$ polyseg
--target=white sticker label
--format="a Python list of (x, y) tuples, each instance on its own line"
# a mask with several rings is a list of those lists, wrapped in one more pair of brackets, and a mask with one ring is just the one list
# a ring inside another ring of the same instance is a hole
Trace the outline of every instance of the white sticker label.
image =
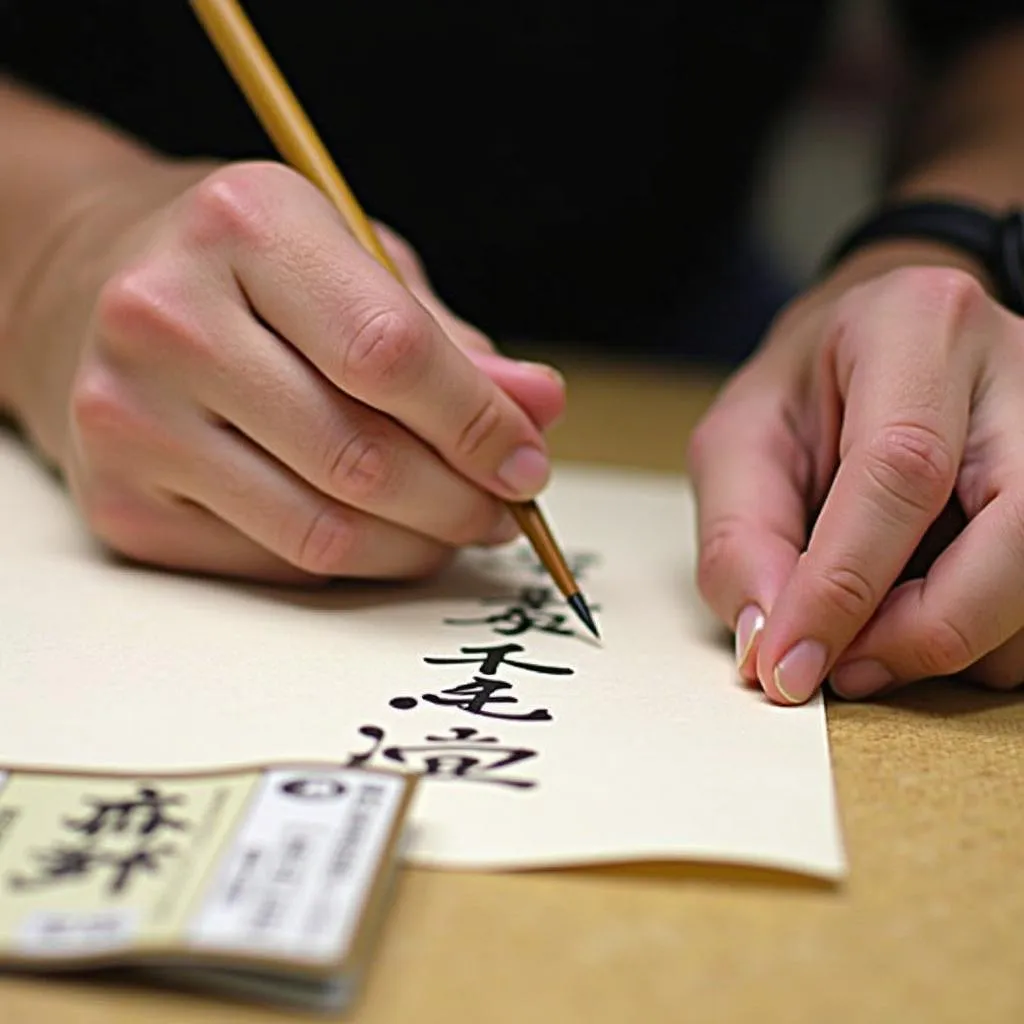
[(17, 931), (18, 949), (24, 954), (62, 956), (78, 954), (95, 954), (119, 949), (130, 944), (137, 930), (137, 915), (132, 910), (108, 910), (83, 912), (37, 911), (26, 916)]
[(344, 770), (295, 769), (266, 771), (244, 819), (187, 929), (193, 946), (237, 952), (275, 954), (318, 962), (343, 957), (358, 925), (403, 796), (404, 782), (401, 778)]

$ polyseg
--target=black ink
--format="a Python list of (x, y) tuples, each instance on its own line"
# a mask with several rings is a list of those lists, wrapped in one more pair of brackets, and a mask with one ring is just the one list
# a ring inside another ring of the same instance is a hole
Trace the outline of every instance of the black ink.
[[(489, 625), (494, 632), (504, 636), (517, 636), (532, 630), (560, 636), (577, 636), (566, 624), (568, 616), (549, 607), (556, 599), (552, 588), (544, 586), (524, 586), (513, 599), (506, 597), (484, 598), (483, 604), (505, 604), (504, 610), (489, 615), (466, 619), (447, 618), (443, 620), (446, 625)], [(599, 606), (593, 606), (594, 611), (599, 610)]]
[(371, 761), (374, 757), (407, 767), (419, 767), (428, 778), (435, 780), (482, 782), (526, 790), (536, 786), (536, 780), (495, 776), (503, 769), (536, 757), (536, 751), (526, 748), (502, 746), (497, 737), (482, 735), (475, 728), (455, 727), (448, 736), (426, 735), (424, 745), (384, 746), (384, 731), (380, 727), (367, 725), (360, 728), (359, 733), (373, 741), (369, 750), (351, 756), (347, 768), (359, 767)]
[[(466, 712), (492, 718), (523, 721), (550, 721), (553, 716), (545, 709), (536, 709), (526, 714), (504, 714), (487, 710), (488, 704), (517, 704), (519, 699), (512, 696), (495, 696), (498, 691), (511, 689), (511, 684), (500, 680), (475, 676), (472, 682), (450, 687), (441, 691), (446, 697), (430, 693), (421, 695), (421, 700), (440, 706), (456, 707)], [(419, 704), (417, 698), (407, 696), (394, 698), (388, 703), (397, 710), (411, 710)]]
[(115, 895), (124, 891), (134, 871), (143, 871), (155, 875), (159, 870), (158, 857), (171, 856), (176, 852), (176, 848), (168, 843), (157, 847), (140, 847), (123, 855), (104, 853), (98, 854), (96, 859), (115, 868), (114, 875), (108, 891)]
[[(502, 665), (549, 675), (568, 675), (574, 672), (573, 668), (535, 664), (514, 660), (508, 656), (524, 651), (523, 646), (513, 643), (485, 646), (462, 646), (460, 651), (469, 657), (424, 657), (427, 663), (440, 665), (457, 664), (477, 664), (481, 675), (475, 675), (471, 682), (443, 690), (444, 695), (424, 694), (422, 700), (441, 706), (455, 707), (472, 714), (501, 719), (523, 721), (551, 721), (551, 714), (545, 709), (537, 709), (524, 714), (501, 713), (487, 709), (490, 704), (517, 704), (517, 698), (509, 695), (497, 695), (501, 691), (511, 689), (512, 684), (496, 679), (486, 679), (481, 676), (494, 676)], [(391, 706), (401, 710), (409, 709), (415, 702), (413, 698), (399, 697), (391, 700)]]
[(500, 666), (504, 664), (529, 671), (555, 675), (568, 675), (574, 672), (573, 668), (532, 664), (512, 660), (508, 655), (521, 652), (525, 649), (519, 644), (510, 643), (501, 645), (483, 646), (462, 646), (459, 651), (471, 657), (459, 658), (425, 657), (424, 661), (431, 664), (469, 664), (476, 663), (480, 666), (479, 671), (484, 675), (495, 675)]
[(166, 816), (163, 810), (169, 805), (178, 805), (184, 802), (183, 796), (164, 797), (155, 788), (139, 786), (137, 798), (117, 801), (88, 800), (94, 808), (92, 817), (79, 821), (65, 819), (65, 825), (70, 829), (88, 836), (97, 836), (106, 829), (116, 833), (127, 833), (131, 825), (141, 817), (141, 822), (134, 834), (141, 836), (153, 834), (161, 828), (168, 828), (180, 831), (186, 829), (186, 823)]
[(451, 696), (447, 698), (432, 694), (425, 694), (422, 699), (427, 702), (442, 706), (456, 707), (469, 713), (500, 719), (526, 721), (550, 721), (553, 716), (545, 709), (537, 709), (525, 714), (505, 714), (487, 710), (488, 704), (518, 704), (518, 698), (506, 695), (498, 696), (499, 691), (512, 689), (511, 684), (495, 679), (486, 679), (476, 675), (472, 682), (448, 688), (440, 692)]
[(29, 890), (87, 878), (100, 868), (111, 868), (106, 892), (115, 896), (124, 892), (134, 877), (139, 873), (157, 874), (160, 868), (160, 859), (176, 854), (176, 847), (169, 843), (154, 845), (163, 830), (186, 831), (189, 827), (189, 821), (167, 814), (167, 807), (183, 805), (187, 799), (182, 795), (164, 795), (154, 786), (139, 785), (134, 796), (116, 800), (108, 800), (86, 797), (85, 802), (92, 809), (85, 818), (63, 818), (60, 826), (77, 837), (74, 844), (56, 840), (51, 847), (31, 852), (38, 869), (33, 876), (17, 873), (8, 876), (8, 886), (15, 890)]
[(296, 778), (280, 785), (280, 790), (289, 796), (309, 800), (327, 800), (339, 798), (346, 793), (346, 787), (335, 779), (313, 776)]
[(48, 882), (71, 878), (80, 878), (89, 874), (97, 860), (96, 854), (88, 847), (82, 848), (65, 846), (56, 843), (52, 849), (40, 851), (33, 854), (34, 859), (42, 865), (41, 874), (36, 880), (28, 879), (23, 876), (11, 876), (10, 883), (13, 888), (28, 888)]
[(52, 849), (33, 852), (33, 857), (41, 867), (33, 878), (16, 873), (8, 877), (9, 887), (15, 890), (31, 890), (62, 882), (88, 877), (96, 867), (105, 866), (113, 868), (112, 876), (107, 886), (108, 894), (119, 895), (125, 891), (135, 872), (157, 873), (159, 869), (159, 858), (175, 855), (177, 848), (167, 843), (157, 846), (146, 845), (144, 841), (133, 849), (120, 853), (102, 850), (90, 845), (79, 847), (56, 845)]

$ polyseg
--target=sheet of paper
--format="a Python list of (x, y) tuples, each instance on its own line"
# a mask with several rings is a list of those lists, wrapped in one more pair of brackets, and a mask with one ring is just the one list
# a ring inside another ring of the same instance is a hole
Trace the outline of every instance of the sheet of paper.
[(438, 580), (415, 586), (341, 586), (319, 593), (251, 587), (156, 572), (112, 562), (90, 542), (62, 490), (6, 435), (0, 435), (0, 762), (146, 770), (309, 758), (426, 772), (414, 809), (410, 859), (431, 866), (500, 869), (638, 860), (694, 859), (775, 867), (835, 878), (845, 871), (821, 700), (799, 708), (776, 708), (737, 680), (727, 638), (701, 604), (693, 585), (693, 507), (686, 484), (678, 478), (562, 466), (543, 502), (555, 529), (577, 567), (605, 638), (601, 645), (584, 636), (523, 545), (466, 555)]

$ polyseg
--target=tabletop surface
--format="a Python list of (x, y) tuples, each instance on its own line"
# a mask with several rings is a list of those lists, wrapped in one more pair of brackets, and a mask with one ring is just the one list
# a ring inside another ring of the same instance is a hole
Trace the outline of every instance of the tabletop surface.
[[(644, 866), (496, 875), (406, 870), (363, 996), (346, 1020), (356, 1024), (545, 1024), (706, 1021), (746, 1024), (853, 1022), (1021, 1024), (1024, 1006), (1024, 695), (992, 693), (936, 681), (869, 704), (828, 703), (828, 715), (839, 802), (852, 873), (842, 886), (828, 887), (760, 872), (690, 866)], [(559, 458), (668, 470), (683, 469), (685, 436), (715, 393), (714, 377), (580, 360), (564, 358), (572, 411), (552, 437)], [(167, 991), (77, 979), (0, 979), (0, 1024), (234, 1024), (311, 1019), (307, 1016)]]

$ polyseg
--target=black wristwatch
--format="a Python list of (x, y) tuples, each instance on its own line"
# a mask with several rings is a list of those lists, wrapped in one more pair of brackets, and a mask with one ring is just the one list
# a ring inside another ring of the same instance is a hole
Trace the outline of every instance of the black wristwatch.
[(960, 250), (979, 260), (990, 277), (998, 300), (1017, 315), (1024, 315), (1024, 210), (1014, 207), (1000, 217), (978, 207), (952, 201), (912, 201), (884, 206), (863, 221), (844, 237), (825, 263), (826, 269), (830, 269), (852, 252), (871, 242), (888, 239), (919, 239), (939, 242)]

